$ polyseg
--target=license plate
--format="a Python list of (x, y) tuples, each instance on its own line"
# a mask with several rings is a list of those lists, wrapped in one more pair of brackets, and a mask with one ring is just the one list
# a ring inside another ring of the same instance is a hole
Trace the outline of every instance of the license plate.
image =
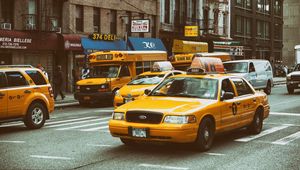
[(124, 101), (124, 103), (127, 103), (133, 100), (132, 98), (125, 98)]
[(132, 135), (133, 137), (146, 138), (147, 137), (147, 133), (146, 129), (136, 128), (132, 128)]
[(84, 96), (84, 98), (82, 99), (86, 100), (90, 100), (90, 96)]

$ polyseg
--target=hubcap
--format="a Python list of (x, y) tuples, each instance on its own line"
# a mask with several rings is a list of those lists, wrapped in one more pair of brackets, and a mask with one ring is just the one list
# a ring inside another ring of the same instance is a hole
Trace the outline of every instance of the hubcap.
[(37, 125), (41, 123), (43, 120), (43, 113), (42, 109), (37, 107), (38, 108), (34, 108), (32, 112), (32, 122)]
[(209, 136), (210, 136), (208, 128), (206, 127), (204, 131), (204, 137), (205, 141), (208, 141), (209, 140)]
[(256, 117), (256, 124), (258, 127), (260, 123), (260, 119), (258, 115)]

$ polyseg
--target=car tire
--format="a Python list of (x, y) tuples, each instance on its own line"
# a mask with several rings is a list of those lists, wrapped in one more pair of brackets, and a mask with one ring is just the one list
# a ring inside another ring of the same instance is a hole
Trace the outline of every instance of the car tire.
[(32, 103), (29, 107), (26, 115), (24, 121), (25, 126), (31, 129), (37, 129), (41, 128), (44, 124), (46, 120), (46, 113), (47, 111), (44, 105), (40, 103)]
[(271, 93), (271, 83), (269, 80), (266, 87), (264, 90), (264, 92), (268, 95), (272, 94)]
[(131, 146), (134, 144), (134, 141), (130, 139), (120, 138), (121, 142), (126, 145)]
[(263, 123), (263, 117), (262, 113), (263, 115), (262, 111), (263, 113), (262, 109), (258, 109), (255, 114), (253, 118), (253, 119), (252, 123), (248, 126), (249, 133), (252, 134), (258, 134), (262, 131)]
[(214, 123), (212, 119), (208, 117), (204, 117), (199, 126), (198, 132), (197, 134), (197, 138), (195, 142), (195, 147), (200, 151), (206, 151), (210, 149), (212, 145), (214, 139), (215, 131), (215, 127)]
[(293, 94), (294, 92), (294, 88), (287, 86), (287, 89), (289, 94)]

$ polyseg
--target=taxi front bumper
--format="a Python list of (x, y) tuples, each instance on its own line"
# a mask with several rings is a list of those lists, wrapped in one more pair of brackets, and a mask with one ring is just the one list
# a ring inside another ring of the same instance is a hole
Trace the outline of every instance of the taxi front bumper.
[[(165, 123), (157, 124), (147, 124), (135, 123), (117, 120), (110, 120), (109, 123), (109, 129), (112, 136), (117, 137), (130, 139), (142, 141), (150, 141), (165, 142), (186, 143), (194, 142), (196, 140), (198, 129), (198, 125), (194, 123), (192, 124), (163, 124)], [(145, 138), (137, 137), (133, 137), (130, 131), (132, 128), (136, 128), (147, 129), (148, 133), (147, 137)]]
[(300, 81), (288, 80), (287, 82), (287, 86), (291, 88), (296, 89), (300, 88)]
[(74, 93), (74, 98), (79, 101), (87, 103), (92, 103), (103, 102), (105, 100), (112, 100), (113, 96), (113, 93), (111, 92), (103, 92), (89, 93), (78, 92)]

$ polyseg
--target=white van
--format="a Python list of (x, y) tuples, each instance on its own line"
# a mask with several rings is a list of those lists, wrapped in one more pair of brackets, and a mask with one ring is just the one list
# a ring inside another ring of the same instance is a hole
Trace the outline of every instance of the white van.
[(248, 80), (252, 85), (255, 89), (263, 89), (266, 94), (270, 94), (271, 92), (271, 88), (273, 85), (273, 73), (271, 65), (269, 61), (267, 60), (251, 59), (253, 60), (239, 60), (224, 62), (224, 66), (227, 73), (232, 73), (235, 75), (241, 76)]

